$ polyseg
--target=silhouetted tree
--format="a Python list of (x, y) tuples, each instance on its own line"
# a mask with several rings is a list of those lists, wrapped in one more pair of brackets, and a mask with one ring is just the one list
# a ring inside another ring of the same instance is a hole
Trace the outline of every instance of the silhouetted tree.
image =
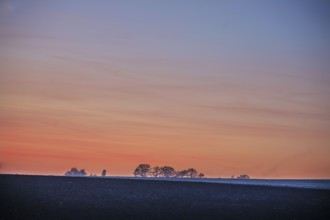
[(181, 178), (189, 177), (188, 176), (188, 170), (181, 170), (183, 171), (179, 171), (176, 173), (176, 177)]
[(106, 176), (106, 170), (103, 170), (101, 176), (102, 174), (102, 177)]
[(78, 169), (74, 167), (75, 168), (71, 168), (71, 170), (66, 172), (65, 175), (68, 176), (73, 176), (78, 174), (79, 173)]
[(161, 170), (159, 166), (157, 166), (153, 167), (150, 171), (150, 175), (154, 177), (159, 177), (160, 173), (161, 175)]
[(79, 172), (79, 175), (84, 176), (88, 175), (87, 174), (85, 171), (85, 169), (81, 169)]
[(175, 169), (169, 166), (164, 166), (160, 168), (160, 176), (167, 177), (165, 178), (171, 177), (175, 177), (176, 174)]
[(204, 173), (199, 173), (198, 176), (198, 178), (202, 178), (205, 177)]
[(195, 170), (197, 169), (191, 168), (190, 167), (187, 171), (187, 176), (190, 178), (196, 178), (198, 174), (199, 173)]
[(134, 176), (147, 177), (148, 172), (149, 174), (150, 169), (150, 165), (148, 164), (140, 164), (134, 171), (134, 173), (133, 171)]
[(194, 178), (198, 177), (198, 171), (197, 173), (196, 169), (192, 168), (188, 168), (190, 169), (184, 170), (177, 172), (176, 177), (181, 178)]
[(66, 172), (65, 175), (68, 176), (86, 176), (87, 174), (84, 169), (81, 169), (79, 172), (77, 168), (73, 167), (72, 169), (71, 167), (71, 170)]

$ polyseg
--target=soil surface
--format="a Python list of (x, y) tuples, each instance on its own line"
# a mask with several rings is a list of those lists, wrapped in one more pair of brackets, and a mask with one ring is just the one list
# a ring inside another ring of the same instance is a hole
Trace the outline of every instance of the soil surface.
[(190, 219), (222, 219), (226, 220), (233, 219), (282, 219), (330, 219), (330, 190), (279, 187), (197, 182), (184, 182), (134, 179), (98, 178), (76, 177), (34, 176), (14, 175), (0, 175), (0, 219), (6, 220), (17, 219)]

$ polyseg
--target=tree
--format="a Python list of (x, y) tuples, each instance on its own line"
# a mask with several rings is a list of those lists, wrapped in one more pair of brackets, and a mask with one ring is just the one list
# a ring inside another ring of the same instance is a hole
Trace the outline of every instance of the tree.
[(78, 172), (79, 172), (77, 168), (73, 167), (75, 168), (71, 168), (71, 170), (66, 172), (65, 174), (66, 176), (70, 176), (78, 174)]
[(64, 176), (86, 176), (87, 174), (84, 169), (81, 169), (80, 171), (75, 167), (72, 168), (64, 174), (66, 175)]
[(204, 173), (199, 173), (198, 176), (198, 178), (202, 178), (205, 177)]
[(198, 174), (197, 170), (193, 168), (188, 168), (190, 169), (180, 171), (178, 172), (177, 173), (176, 177), (183, 178), (187, 177), (188, 178), (195, 178), (199, 175)]
[(190, 167), (187, 171), (187, 176), (191, 178), (196, 178), (198, 174), (199, 173), (195, 170), (197, 169), (191, 168)]
[(153, 167), (150, 171), (151, 176), (155, 177), (159, 177), (160, 173), (161, 175), (161, 170), (159, 166), (154, 166), (156, 167)]
[(85, 169), (81, 169), (79, 172), (79, 175), (82, 176), (86, 176), (87, 174), (85, 171)]
[(150, 169), (150, 165), (148, 164), (140, 164), (134, 171), (134, 173), (133, 171), (134, 176), (147, 177), (148, 172), (149, 174)]
[(68, 171), (65, 173), (65, 176), (74, 176), (78, 174), (79, 172), (77, 168), (73, 167), (74, 168), (70, 168), (72, 169)]
[(160, 176), (168, 178), (169, 177), (174, 177), (176, 174), (175, 169), (169, 166), (164, 166), (160, 168)]
[(101, 176), (102, 174), (102, 177), (106, 176), (106, 170), (105, 169), (103, 170)]
[(181, 178), (188, 177), (188, 170), (181, 170), (183, 171), (179, 171), (176, 173), (176, 177)]

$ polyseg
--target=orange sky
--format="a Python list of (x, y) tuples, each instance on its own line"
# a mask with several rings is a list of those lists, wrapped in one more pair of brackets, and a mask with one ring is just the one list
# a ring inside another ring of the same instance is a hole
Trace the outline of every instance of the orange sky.
[[(87, 172), (100, 174), (103, 168), (111, 175), (131, 175), (134, 168), (140, 163), (149, 163), (153, 165), (169, 165), (179, 169), (193, 167), (211, 177), (227, 177), (244, 173), (256, 178), (330, 178), (330, 140), (329, 65), (316, 57), (329, 52), (327, 46), (322, 52), (312, 48), (325, 46), (319, 41), (330, 34), (320, 26), (311, 38), (288, 32), (286, 28), (276, 30), (277, 34), (284, 34), (279, 52), (271, 39), (264, 44), (265, 51), (254, 44), (243, 28), (243, 20), (228, 18), (232, 23), (231, 29), (224, 31), (230, 35), (223, 38), (219, 31), (219, 38), (207, 35), (206, 28), (198, 39), (190, 38), (170, 21), (161, 24), (170, 31), (166, 34), (152, 33), (153, 23), (143, 22), (138, 30), (134, 30), (135, 21), (114, 16), (107, 23), (97, 22), (108, 18), (99, 14), (96, 7), (85, 19), (84, 7), (74, 10), (74, 5), (69, 4), (65, 10), (45, 4), (26, 9), (21, 1), (7, 1), (1, 5), (0, 40), (0, 173), (61, 174), (72, 167), (85, 168)], [(309, 45), (301, 48), (285, 38), (286, 34)], [(265, 40), (271, 37), (255, 30), (255, 35)], [(216, 21), (206, 17), (201, 27)], [(118, 2), (119, 13), (129, 13)], [(195, 22), (193, 17), (184, 21), (186, 26)], [(242, 32), (247, 34), (245, 39), (234, 38)], [(314, 18), (313, 22), (321, 23), (322, 18)], [(212, 47), (222, 41), (226, 43), (222, 46)], [(162, 17), (157, 17), (155, 22), (163, 22)], [(138, 16), (144, 13), (134, 11), (133, 15)], [(197, 6), (189, 10), (199, 10)], [(314, 27), (312, 22), (307, 28)], [(179, 7), (177, 13), (183, 13)]]

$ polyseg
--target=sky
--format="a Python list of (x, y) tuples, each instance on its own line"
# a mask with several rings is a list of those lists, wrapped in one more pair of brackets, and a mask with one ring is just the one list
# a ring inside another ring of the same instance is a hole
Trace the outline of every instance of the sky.
[(169, 165), (179, 170), (193, 167), (211, 177), (228, 177), (245, 173), (254, 178), (330, 178), (330, 3), (325, 0), (252, 1), (224, 0), (218, 1), (158, 0), (121, 1), (95, 0), (68, 1), (64, 0), (0, 0), (0, 173), (10, 173), (62, 175), (72, 167), (84, 168), (89, 173), (100, 174), (104, 168), (109, 175), (131, 175), (136, 166), (141, 163), (161, 166)]

